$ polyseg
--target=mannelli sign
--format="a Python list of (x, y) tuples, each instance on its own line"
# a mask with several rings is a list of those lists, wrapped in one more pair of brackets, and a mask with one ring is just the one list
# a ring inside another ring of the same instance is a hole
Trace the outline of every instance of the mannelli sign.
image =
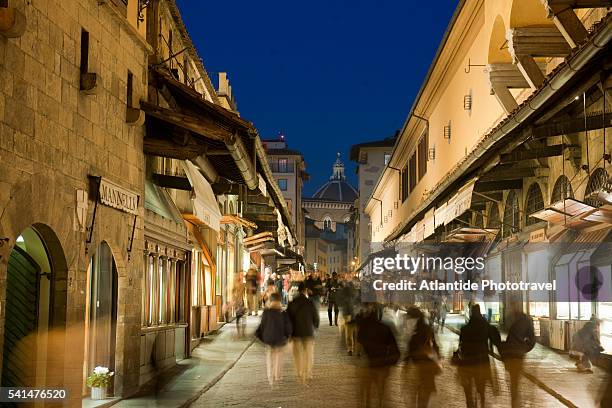
[(100, 202), (105, 205), (136, 215), (138, 211), (138, 206), (139, 196), (135, 193), (109, 181), (103, 178), (100, 180), (99, 192)]

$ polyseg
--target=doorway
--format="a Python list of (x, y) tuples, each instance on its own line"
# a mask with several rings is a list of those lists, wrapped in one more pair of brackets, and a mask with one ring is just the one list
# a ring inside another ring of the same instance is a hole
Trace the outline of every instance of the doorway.
[[(88, 268), (88, 289), (86, 313), (86, 342), (85, 347), (86, 351), (84, 369), (84, 383), (88, 375), (92, 373), (94, 368), (100, 366), (109, 368), (111, 372), (115, 372), (115, 359), (117, 312), (118, 278), (116, 264), (110, 247), (106, 242), (102, 242), (97, 248), (90, 260)], [(107, 391), (113, 395), (113, 380)]]
[(63, 383), (63, 350), (65, 331), (65, 285), (56, 285), (58, 280), (65, 281), (67, 268), (59, 240), (50, 228), (41, 224), (35, 224), (21, 232), (9, 257), (7, 272), (6, 300), (1, 387), (30, 387), (47, 386)]

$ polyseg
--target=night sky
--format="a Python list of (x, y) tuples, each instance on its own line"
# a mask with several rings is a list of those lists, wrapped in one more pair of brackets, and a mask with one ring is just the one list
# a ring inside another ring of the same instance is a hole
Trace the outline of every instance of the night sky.
[(337, 152), (341, 152), (350, 182), (356, 186), (355, 166), (348, 158), (350, 145), (386, 137), (402, 126), (423, 80), (458, 0), (413, 1), (409, 0), (312, 0), (305, 2), (268, 0), (264, 1), (214, 1), (178, 0), (185, 24), (216, 87), (218, 71), (227, 71), (241, 116), (255, 124), (262, 138), (274, 138), (282, 131), (290, 147), (303, 153), (311, 179), (305, 186), (305, 196), (309, 196), (331, 176), (331, 167)]

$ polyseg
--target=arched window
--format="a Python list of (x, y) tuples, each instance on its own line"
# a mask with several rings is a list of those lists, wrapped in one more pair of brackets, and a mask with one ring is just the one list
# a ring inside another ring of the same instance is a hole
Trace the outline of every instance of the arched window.
[(517, 192), (513, 190), (508, 194), (504, 210), (502, 232), (502, 237), (504, 238), (508, 237), (519, 230), (520, 223), (519, 201)]
[(487, 228), (500, 228), (500, 221), (499, 206), (497, 202), (493, 202), (489, 211), (489, 215), (487, 221)]
[(483, 215), (482, 212), (479, 211), (474, 213), (474, 220), (473, 224), (475, 227), (482, 228), (484, 227)]
[(324, 219), (323, 224), (324, 230), (331, 230), (332, 228), (332, 221), (330, 217), (326, 216)]
[(562, 175), (557, 179), (553, 188), (551, 199), (551, 204), (556, 203), (565, 199), (574, 197), (574, 195), (571, 184), (569, 180), (566, 176)]
[(584, 202), (594, 207), (600, 207), (603, 203), (597, 199), (595, 193), (604, 186), (608, 179), (608, 175), (605, 169), (601, 168), (596, 168), (593, 172), (590, 177), (586, 189)]
[(537, 223), (541, 221), (541, 220), (537, 218), (531, 217), (531, 215), (543, 209), (544, 208), (544, 204), (541, 190), (538, 183), (534, 182), (535, 183), (531, 184), (528, 190), (525, 207), (526, 221), (526, 225), (532, 225)]

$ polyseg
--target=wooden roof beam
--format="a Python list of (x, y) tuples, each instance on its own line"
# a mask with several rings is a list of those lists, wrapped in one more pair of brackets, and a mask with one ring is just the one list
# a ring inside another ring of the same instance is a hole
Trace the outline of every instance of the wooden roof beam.
[(559, 30), (571, 48), (574, 48), (586, 39), (588, 32), (576, 14), (573, 9), (582, 8), (612, 7), (612, 0), (541, 0), (548, 11), (549, 16), (555, 25)]
[(586, 121), (586, 128), (584, 117), (580, 118), (571, 119), (563, 121), (552, 121), (546, 124), (534, 127), (532, 132), (534, 139), (541, 139), (555, 136), (572, 134), (573, 133), (583, 132), (586, 130), (597, 130), (606, 127), (612, 127), (612, 114), (608, 112), (605, 115), (601, 113), (587, 116)]
[(538, 158), (559, 156), (563, 154), (564, 149), (571, 147), (571, 146), (560, 144), (556, 145), (534, 148), (527, 150), (516, 150), (512, 152), (500, 155), (500, 164), (512, 163), (527, 160), (538, 159)]
[(532, 177), (536, 176), (536, 172), (537, 168), (533, 167), (525, 167), (507, 166), (495, 169), (490, 172), (483, 175), (478, 180), (483, 182), (488, 181), (510, 180), (518, 178)]
[(482, 193), (483, 192), (499, 191), (517, 189), (521, 189), (523, 185), (523, 179), (516, 179), (512, 180), (492, 181), (477, 182), (473, 191)]

